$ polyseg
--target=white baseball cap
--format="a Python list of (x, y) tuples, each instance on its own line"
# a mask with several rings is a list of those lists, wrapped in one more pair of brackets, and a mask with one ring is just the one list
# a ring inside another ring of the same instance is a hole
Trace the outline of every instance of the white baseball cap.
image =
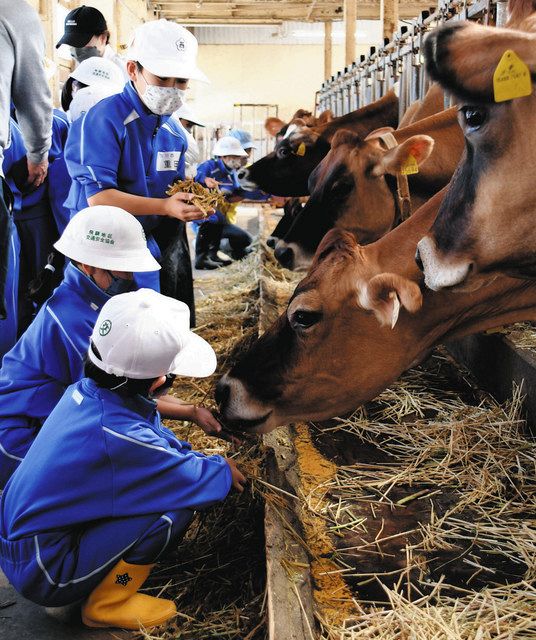
[(86, 208), (76, 214), (68, 223), (54, 247), (64, 255), (77, 262), (102, 269), (131, 272), (147, 272), (159, 270), (160, 266), (148, 249), (143, 228), (133, 215), (118, 207), (100, 205)]
[(109, 374), (136, 379), (150, 379), (171, 373), (184, 376), (207, 377), (215, 371), (217, 363), (213, 348), (204, 340), (189, 329), (190, 312), (186, 304), (148, 289), (141, 289), (136, 291), (114, 296), (102, 307), (93, 330), (91, 340), (97, 352), (90, 347), (87, 357), (99, 368)]
[(195, 113), (190, 104), (184, 103), (178, 110), (173, 113), (174, 117), (186, 120), (202, 127), (206, 127), (204, 123)]
[(103, 99), (115, 94), (121, 92), (121, 88), (117, 89), (116, 85), (96, 84), (96, 85), (85, 87), (76, 91), (70, 104), (68, 113), (72, 123), (83, 115), (92, 107)]
[(69, 77), (89, 86), (97, 84), (103, 84), (112, 85), (117, 88), (116, 93), (122, 90), (125, 80), (122, 72), (116, 64), (105, 58), (95, 56), (84, 60), (73, 70)]
[(150, 72), (161, 77), (192, 79), (208, 82), (207, 76), (198, 68), (197, 63), (198, 42), (194, 35), (183, 27), (175, 23), (164, 19), (145, 22), (135, 29), (126, 57), (129, 60), (137, 61)]
[(232, 136), (224, 136), (217, 141), (213, 149), (213, 155), (218, 156), (238, 156), (247, 157), (247, 154), (238, 140)]

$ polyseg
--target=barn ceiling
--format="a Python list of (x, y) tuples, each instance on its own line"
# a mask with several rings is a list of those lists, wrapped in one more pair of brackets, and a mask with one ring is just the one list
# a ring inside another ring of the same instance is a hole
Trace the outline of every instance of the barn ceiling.
[[(279, 24), (285, 21), (312, 22), (339, 21), (343, 19), (343, 0), (236, 0), (231, 2), (220, 0), (196, 0), (192, 1), (174, 0), (161, 0), (148, 3), (158, 17), (177, 20), (183, 24), (220, 24), (224, 23), (243, 24)], [(429, 0), (399, 0), (399, 14), (401, 19), (416, 17), (421, 11), (436, 3)], [(380, 17), (380, 0), (357, 0), (357, 19), (376, 19)]]

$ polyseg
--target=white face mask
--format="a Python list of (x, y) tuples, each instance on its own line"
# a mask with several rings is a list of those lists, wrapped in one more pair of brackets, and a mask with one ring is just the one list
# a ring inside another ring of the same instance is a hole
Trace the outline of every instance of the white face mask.
[(149, 110), (158, 115), (170, 115), (182, 106), (185, 91), (174, 87), (162, 87), (149, 84), (141, 72), (140, 75), (143, 79), (146, 85), (146, 90), (139, 96)]
[(237, 170), (241, 168), (243, 163), (242, 162), (240, 158), (230, 158), (228, 157), (224, 162), (225, 165), (228, 169), (233, 170)]

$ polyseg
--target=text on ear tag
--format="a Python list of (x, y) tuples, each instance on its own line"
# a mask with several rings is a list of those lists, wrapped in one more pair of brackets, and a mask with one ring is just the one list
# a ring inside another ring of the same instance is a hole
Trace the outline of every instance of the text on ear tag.
[(500, 60), (495, 70), (493, 78), (494, 98), (495, 102), (500, 102), (530, 95), (532, 92), (532, 84), (530, 71), (528, 67), (517, 55), (513, 50), (506, 50)]
[(306, 146), (304, 142), (301, 142), (298, 147), (296, 151), (296, 155), (299, 156), (304, 156), (306, 152)]
[(400, 170), (400, 175), (410, 175), (415, 174), (419, 172), (419, 168), (416, 159), (413, 155), (409, 155), (403, 164)]

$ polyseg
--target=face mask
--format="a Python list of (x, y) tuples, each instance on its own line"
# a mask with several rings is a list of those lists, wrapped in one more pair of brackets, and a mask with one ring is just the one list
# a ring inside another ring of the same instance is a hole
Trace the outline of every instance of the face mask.
[(242, 162), (240, 158), (235, 159), (233, 158), (234, 159), (229, 159), (226, 161), (224, 161), (224, 165), (230, 170), (237, 170), (241, 168), (242, 166)]
[(183, 103), (183, 98), (186, 91), (171, 87), (162, 87), (150, 84), (146, 81), (144, 76), (140, 73), (146, 85), (146, 88), (143, 94), (140, 94), (140, 98), (150, 111), (159, 115), (169, 115), (181, 107)]
[(135, 289), (135, 283), (133, 279), (127, 279), (118, 277), (114, 275), (110, 271), (106, 271), (110, 276), (112, 280), (110, 285), (103, 291), (110, 296), (113, 296), (132, 291)]
[(71, 48), (71, 54), (74, 59), (79, 63), (86, 59), (93, 57), (102, 57), (103, 53), (95, 45), (90, 47), (84, 47), (80, 48), (74, 47)]

